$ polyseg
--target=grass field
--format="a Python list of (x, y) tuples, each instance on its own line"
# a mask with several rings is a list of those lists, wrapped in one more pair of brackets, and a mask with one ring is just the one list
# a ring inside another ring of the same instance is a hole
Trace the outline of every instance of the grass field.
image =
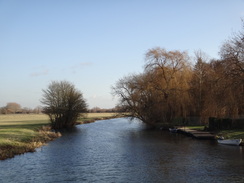
[[(5, 159), (9, 157), (12, 157), (17, 154), (21, 154), (25, 152), (32, 152), (36, 148), (53, 139), (61, 135), (59, 133), (51, 132), (50, 127), (47, 127), (49, 123), (48, 116), (43, 114), (13, 114), (9, 115), (0, 115), (0, 159)], [(83, 124), (81, 123), (86, 123), (101, 119), (111, 118), (115, 117), (115, 113), (90, 113), (78, 119), (78, 123)]]
[(244, 130), (222, 130), (224, 131), (220, 131), (218, 134), (218, 136), (222, 136), (226, 138), (224, 139), (240, 139), (244, 140)]
[(194, 130), (204, 130), (204, 127), (206, 126), (187, 126), (187, 128)]
[(113, 118), (118, 117), (118, 114), (116, 113), (88, 113), (78, 119), (77, 123), (80, 124), (91, 122), (96, 121), (94, 120), (99, 120)]

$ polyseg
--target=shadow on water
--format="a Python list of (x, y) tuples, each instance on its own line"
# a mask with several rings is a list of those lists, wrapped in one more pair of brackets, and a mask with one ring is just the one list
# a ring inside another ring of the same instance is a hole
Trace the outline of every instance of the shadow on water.
[(191, 182), (219, 182), (223, 183), (228, 182), (244, 182), (243, 174), (244, 170), (243, 147), (220, 146), (214, 141), (199, 141), (180, 134), (173, 134), (166, 131), (155, 130), (146, 126), (137, 120), (131, 122), (127, 119), (121, 118), (120, 119), (104, 120), (98, 121), (94, 123), (79, 125), (74, 128), (63, 132), (63, 136), (43, 147), (38, 149), (36, 153), (29, 153), (15, 157), (15, 158), (0, 162), (0, 182)]
[(59, 130), (60, 133), (65, 135), (72, 134), (80, 133), (82, 129), (81, 128), (80, 129), (78, 125), (71, 128), (65, 129), (63, 129)]

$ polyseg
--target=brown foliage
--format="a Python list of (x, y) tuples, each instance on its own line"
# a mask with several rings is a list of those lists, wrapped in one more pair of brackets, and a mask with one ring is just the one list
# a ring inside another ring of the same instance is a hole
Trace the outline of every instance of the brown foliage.
[(209, 63), (205, 53), (200, 51), (196, 52), (196, 63), (193, 70), (189, 63), (189, 58), (186, 52), (174, 51), (166, 51), (165, 49), (157, 48), (149, 50), (146, 55), (146, 63), (144, 73), (137, 75), (132, 75), (119, 80), (113, 89), (115, 95), (119, 96), (121, 106), (133, 116), (138, 118), (147, 123), (152, 124), (165, 122), (172, 123), (176, 118), (180, 118), (184, 119), (188, 116), (197, 116), (206, 118), (210, 117), (238, 117), (244, 113), (244, 64), (244, 56), (243, 52), (244, 38), (242, 33), (241, 36), (234, 38), (229, 45), (225, 44), (221, 50), (222, 56), (222, 60), (211, 60)]
[(191, 77), (191, 69), (188, 62), (188, 55), (184, 52), (175, 51), (167, 52), (166, 50), (159, 48), (149, 50), (146, 56), (146, 60), (145, 73), (138, 75), (133, 75), (119, 80), (114, 88), (114, 94), (119, 96), (121, 100), (120, 101), (123, 107), (128, 111), (132, 113), (132, 116), (136, 117), (147, 123), (152, 124), (163, 122), (171, 122), (177, 116), (186, 117), (190, 102), (188, 91), (189, 89), (189, 80)]

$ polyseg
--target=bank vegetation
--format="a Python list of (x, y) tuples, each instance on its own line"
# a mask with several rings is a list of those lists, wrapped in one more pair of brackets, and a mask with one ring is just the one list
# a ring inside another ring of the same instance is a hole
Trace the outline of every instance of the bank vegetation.
[(148, 50), (145, 57), (144, 73), (138, 74), (134, 74), (121, 78), (113, 87), (113, 94), (119, 97), (120, 106), (125, 111), (130, 112), (132, 117), (138, 118), (147, 124), (156, 125), (161, 123), (174, 125), (179, 123), (184, 125), (189, 123), (190, 119), (194, 117), (199, 120), (199, 124), (208, 124), (208, 117), (225, 118), (231, 118), (233, 119), (243, 117), (244, 111), (244, 23), (242, 32), (237, 33), (229, 40), (224, 43), (219, 51), (220, 59), (209, 59), (206, 53), (200, 50), (195, 52), (194, 60), (191, 59), (187, 52), (176, 50), (171, 51), (159, 47)]
[[(0, 116), (0, 160), (2, 160), (13, 157), (16, 155), (25, 153), (26, 152), (34, 152), (36, 148), (40, 147), (44, 145), (48, 142), (57, 138), (61, 136), (61, 132), (56, 132), (51, 129), (50, 122), (48, 116), (44, 114), (5, 114)], [(82, 124), (95, 121), (96, 120), (113, 118), (118, 117), (116, 113), (89, 113), (78, 119), (76, 124)]]

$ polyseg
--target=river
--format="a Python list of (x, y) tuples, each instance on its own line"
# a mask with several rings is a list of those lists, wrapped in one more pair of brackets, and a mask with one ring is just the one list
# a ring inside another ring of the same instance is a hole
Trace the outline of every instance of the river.
[(240, 147), (220, 145), (213, 141), (193, 139), (180, 134), (172, 134), (166, 131), (154, 130), (149, 129), (138, 120), (129, 121), (126, 117), (117, 119), (105, 120), (98, 121), (94, 123), (79, 125), (68, 132), (65, 132), (62, 137), (53, 141), (42, 147), (37, 149), (37, 152), (20, 155), (0, 162), (0, 182), (10, 183), (33, 182), (37, 183), (41, 182), (45, 183), (62, 182), (104, 182), (108, 183), (133, 182), (142, 182), (149, 183), (164, 182), (185, 183), (212, 182), (217, 183), (244, 182), (244, 148)]

